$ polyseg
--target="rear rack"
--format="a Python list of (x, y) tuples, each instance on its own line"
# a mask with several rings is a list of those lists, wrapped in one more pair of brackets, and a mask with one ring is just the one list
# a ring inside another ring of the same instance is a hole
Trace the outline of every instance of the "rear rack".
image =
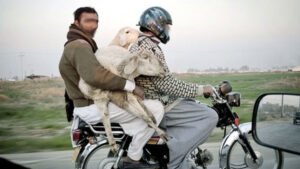
[[(110, 127), (112, 128), (112, 133), (114, 137), (115, 140), (117, 141), (121, 141), (125, 136), (125, 134), (121, 126), (114, 126)], [(93, 133), (101, 135), (105, 137), (106, 139), (107, 137), (104, 126), (100, 125), (102, 126), (93, 126), (89, 124), (87, 124), (87, 125)]]

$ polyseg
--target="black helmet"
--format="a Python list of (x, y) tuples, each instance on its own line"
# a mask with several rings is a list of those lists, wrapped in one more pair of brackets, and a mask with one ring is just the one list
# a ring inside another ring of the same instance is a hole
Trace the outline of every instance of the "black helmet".
[(162, 43), (166, 44), (169, 40), (170, 39), (169, 34), (169, 28), (166, 27), (167, 23), (168, 24), (172, 25), (172, 19), (169, 13), (164, 9), (160, 7), (151, 7), (144, 11), (140, 18), (138, 25), (139, 26), (148, 30), (155, 34), (154, 35), (160, 39)]

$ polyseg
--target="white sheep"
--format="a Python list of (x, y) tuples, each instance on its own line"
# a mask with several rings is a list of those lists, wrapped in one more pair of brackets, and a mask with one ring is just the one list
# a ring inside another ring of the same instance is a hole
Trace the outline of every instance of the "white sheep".
[[(99, 49), (95, 54), (97, 59), (102, 66), (117, 75), (129, 80), (134, 81), (134, 78), (140, 75), (155, 76), (164, 76), (165, 74), (161, 61), (155, 56), (148, 52), (130, 53), (127, 49), (131, 42), (136, 41), (139, 35), (139, 31), (128, 27), (127, 27), (120, 30), (109, 46)], [(101, 111), (101, 116), (105, 129), (112, 151), (116, 153), (118, 149), (112, 134), (108, 108), (108, 104), (110, 101), (128, 112), (133, 114), (142, 119), (159, 134), (164, 141), (168, 140), (167, 134), (162, 130), (156, 126), (156, 121), (153, 115), (146, 107), (143, 103), (142, 99), (130, 92), (122, 91), (111, 91), (98, 89), (89, 85), (81, 78), (79, 82), (79, 87), (83, 94), (94, 101), (94, 102)]]

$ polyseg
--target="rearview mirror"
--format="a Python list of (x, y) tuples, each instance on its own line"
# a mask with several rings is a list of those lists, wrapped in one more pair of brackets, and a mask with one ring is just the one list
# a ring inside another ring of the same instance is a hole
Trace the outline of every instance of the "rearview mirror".
[(300, 94), (274, 93), (267, 93), (258, 97), (255, 104), (253, 113), (252, 122), (253, 132), (252, 132), (254, 140), (259, 144), (265, 146), (300, 155)]

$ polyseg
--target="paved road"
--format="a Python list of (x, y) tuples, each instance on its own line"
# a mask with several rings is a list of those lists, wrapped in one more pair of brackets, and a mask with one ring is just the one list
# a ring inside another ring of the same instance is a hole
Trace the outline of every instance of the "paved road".
[[(283, 147), (286, 149), (294, 151), (300, 151), (300, 143), (299, 145), (300, 137), (300, 125), (294, 125), (292, 121), (293, 120), (287, 121), (281, 121), (277, 120), (279, 121), (262, 121), (258, 123), (257, 124), (257, 134), (261, 141), (268, 143), (271, 145)], [(285, 143), (288, 141), (288, 144)]]
[[(33, 169), (73, 169), (75, 164), (72, 164), (71, 159), (73, 151), (57, 151), (55, 152), (42, 152), (34, 153), (12, 154), (1, 154), (0, 157), (5, 158), (17, 163)], [(220, 143), (208, 143), (201, 145), (202, 149), (206, 148), (213, 153), (214, 159), (213, 163), (207, 169), (217, 169), (219, 165), (218, 164), (218, 150)], [(284, 169), (299, 169), (300, 163), (300, 156), (285, 153), (285, 162)], [(273, 161), (272, 156), (272, 151), (264, 148), (263, 149), (259, 149), (263, 154), (267, 154), (264, 159), (265, 165), (262, 169), (270, 169), (272, 165)], [(235, 154), (235, 156), (239, 156), (239, 154)]]

